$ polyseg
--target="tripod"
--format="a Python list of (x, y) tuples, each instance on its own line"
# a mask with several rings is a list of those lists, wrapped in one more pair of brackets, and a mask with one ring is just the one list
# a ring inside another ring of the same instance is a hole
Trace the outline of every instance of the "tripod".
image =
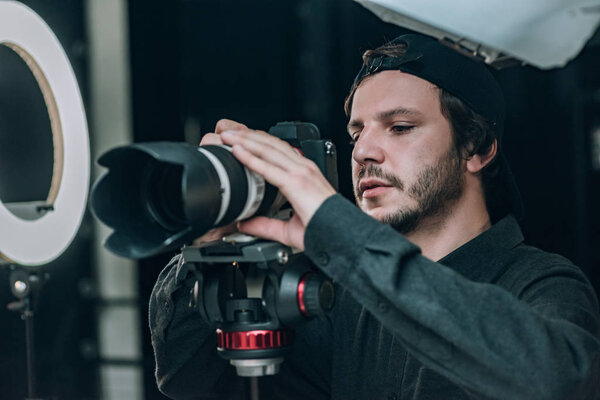
[(48, 274), (30, 270), (16, 266), (11, 266), (11, 271), (9, 277), (10, 287), (13, 294), (18, 300), (7, 304), (8, 311), (20, 312), (21, 318), (25, 323), (25, 337), (26, 349), (27, 371), (27, 396), (25, 400), (44, 400), (36, 395), (36, 383), (34, 341), (34, 314), (35, 308), (39, 294), (43, 285), (49, 276)]

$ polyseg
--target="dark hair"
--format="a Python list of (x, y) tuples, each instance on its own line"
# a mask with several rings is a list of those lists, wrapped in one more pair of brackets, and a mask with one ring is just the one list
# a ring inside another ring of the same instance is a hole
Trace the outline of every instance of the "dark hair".
[[(466, 159), (476, 155), (484, 155), (488, 153), (497, 137), (497, 133), (494, 127), (486, 118), (475, 112), (461, 100), (440, 87), (439, 89), (440, 108), (443, 115), (450, 123), (454, 138), (454, 143), (459, 154)], [(481, 172), (482, 181), (488, 212), (499, 210), (501, 205), (497, 203), (499, 196), (496, 195), (494, 181), (499, 174), (500, 166), (496, 156)], [(373, 50), (367, 50), (362, 56), (364, 65), (368, 66), (376, 56), (403, 57), (406, 47), (404, 43), (396, 44), (387, 44)], [(344, 108), (347, 116), (350, 116), (353, 98), (359, 85), (373, 75), (373, 74), (364, 77), (354, 83), (344, 103)]]

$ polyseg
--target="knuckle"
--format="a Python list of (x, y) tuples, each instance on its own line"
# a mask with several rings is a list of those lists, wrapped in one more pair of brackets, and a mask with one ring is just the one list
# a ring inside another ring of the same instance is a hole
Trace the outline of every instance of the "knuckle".
[(317, 165), (311, 160), (307, 158), (303, 158), (301, 163), (302, 169), (304, 174), (311, 175), (312, 175), (319, 171), (319, 169)]
[(306, 159), (308, 160), (308, 166), (310, 170), (310, 171), (315, 172), (320, 172), (320, 170), (316, 163), (311, 160)]
[(300, 165), (292, 171), (292, 175), (294, 180), (298, 181), (303, 182), (310, 179), (311, 172), (310, 168), (305, 165)]
[(313, 165), (310, 163), (302, 165), (303, 175), (308, 175), (315, 171), (314, 170)]

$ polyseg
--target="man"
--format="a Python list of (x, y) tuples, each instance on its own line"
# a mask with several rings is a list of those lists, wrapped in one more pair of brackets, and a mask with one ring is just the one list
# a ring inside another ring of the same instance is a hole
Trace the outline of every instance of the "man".
[[(593, 398), (599, 378), (595, 374), (600, 352), (598, 306), (594, 292), (582, 273), (566, 259), (524, 245), (516, 219), (505, 211), (521, 212), (518, 194), (499, 148), (503, 119), (503, 103), (498, 86), (484, 66), (457, 53), (434, 40), (417, 35), (404, 35), (384, 47), (368, 52), (347, 102), (350, 119), (347, 130), (355, 143), (352, 163), (354, 191), (359, 210), (336, 193), (312, 162), (298, 155), (284, 142), (231, 121), (220, 121), (216, 130), (204, 143), (219, 140), (232, 147), (237, 159), (279, 188), (295, 210), (290, 222), (258, 217), (238, 223), (238, 230), (299, 248), (338, 285), (336, 304), (328, 320), (314, 320), (297, 330), (297, 340), (279, 375), (260, 379), (262, 398), (407, 399), (542, 399)], [(190, 279), (184, 275), (177, 257), (160, 275), (151, 300), (150, 320), (156, 354), (158, 387), (173, 398), (243, 398), (244, 383), (215, 352), (213, 330), (187, 308)], [(496, 204), (500, 192), (505, 197)]]

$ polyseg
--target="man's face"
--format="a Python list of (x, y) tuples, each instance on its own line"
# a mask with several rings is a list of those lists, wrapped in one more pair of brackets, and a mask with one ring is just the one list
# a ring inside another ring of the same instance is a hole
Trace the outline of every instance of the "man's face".
[(348, 131), (355, 142), (352, 164), (353, 180), (356, 202), (363, 211), (375, 218), (394, 227), (402, 233), (410, 233), (427, 217), (442, 217), (448, 212), (451, 205), (462, 193), (463, 182), (462, 167), (459, 155), (454, 145), (450, 123), (441, 113), (438, 88), (423, 79), (398, 71), (383, 71), (363, 81), (354, 94)]

